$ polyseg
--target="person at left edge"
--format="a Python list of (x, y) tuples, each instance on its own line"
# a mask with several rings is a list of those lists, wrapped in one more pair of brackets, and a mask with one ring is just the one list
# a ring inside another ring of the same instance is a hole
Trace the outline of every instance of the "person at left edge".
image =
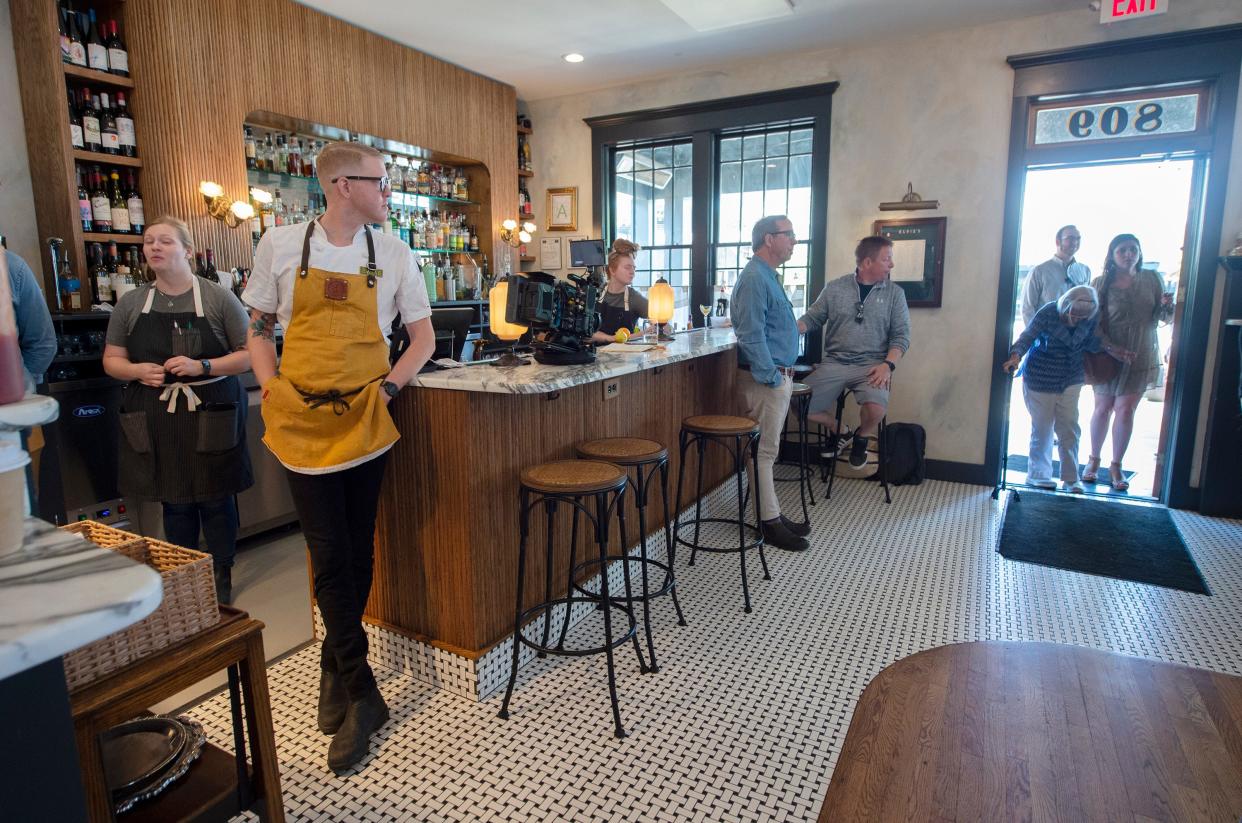
[[(370, 735), (385, 723), (389, 713), (367, 660), (368, 644), (361, 620), (371, 587), (378, 499), (388, 453), (399, 436), (387, 405), (412, 380), (434, 351), (434, 335), (425, 283), (410, 248), (395, 237), (371, 230), (369, 224), (386, 221), (390, 191), (382, 154), (353, 142), (328, 146), (318, 157), (317, 174), (328, 204), (325, 213), (312, 223), (268, 229), (256, 249), (255, 264), (242, 299), (251, 309), (250, 343), (254, 372), (262, 386), (262, 412), (266, 428), (264, 442), (284, 466), (311, 558), (314, 594), (326, 629), (322, 644), (318, 721), (321, 731), (334, 736), (328, 750), (328, 766), (338, 774), (356, 765), (368, 752)], [(411, 344), (390, 367), (387, 333), (399, 314)], [(278, 322), (285, 331), (278, 371), (273, 330)]]
[(165, 539), (187, 548), (198, 549), (200, 528), (212, 557), (218, 599), (225, 604), (231, 601), (231, 568), (235, 557), (238, 517), (235, 495), (254, 484), (245, 437), (247, 399), (237, 375), (249, 370), (250, 356), (246, 349), (247, 319), (241, 303), (230, 290), (192, 274), (190, 264), (194, 250), (187, 225), (175, 217), (163, 217), (152, 222), (143, 233), (143, 250), (151, 277), (146, 285), (122, 296), (108, 322), (103, 363), (105, 373), (126, 383), (120, 416), (118, 484), (122, 494), (162, 502)]

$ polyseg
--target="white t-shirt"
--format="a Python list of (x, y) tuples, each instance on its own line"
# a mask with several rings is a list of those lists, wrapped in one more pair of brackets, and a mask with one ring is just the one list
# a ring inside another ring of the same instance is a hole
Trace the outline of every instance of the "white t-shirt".
[[(246, 305), (263, 312), (274, 313), (283, 329), (289, 328), (293, 305), (293, 288), (300, 264), (307, 223), (270, 228), (260, 240), (255, 253), (254, 267), (241, 298)], [(430, 316), (431, 312), (424, 279), (409, 247), (398, 238), (372, 229), (377, 268), (383, 271), (377, 280), (378, 321), (381, 332), (387, 339), (395, 316), (400, 314), (403, 324), (409, 324)], [(354, 275), (367, 264), (367, 246), (364, 229), (360, 227), (348, 247), (331, 245), (322, 226), (317, 226), (311, 239), (310, 267)]]

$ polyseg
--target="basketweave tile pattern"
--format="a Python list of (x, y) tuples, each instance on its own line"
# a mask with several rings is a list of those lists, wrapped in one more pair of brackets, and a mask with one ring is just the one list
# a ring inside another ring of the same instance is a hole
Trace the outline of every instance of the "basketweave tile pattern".
[[(382, 668), (376, 671), (393, 714), (361, 772), (337, 779), (325, 767), (328, 739), (315, 729), (318, 650), (311, 646), (269, 669), (286, 807), (291, 820), (532, 821), (814, 821), (862, 689), (883, 667), (918, 650), (977, 638), (1067, 642), (1242, 675), (1242, 523), (1177, 512), (1172, 515), (1215, 595), (1208, 597), (1004, 560), (994, 552), (1003, 509), (986, 488), (937, 482), (895, 489), (890, 507), (871, 483), (839, 477), (833, 501), (812, 507), (812, 549), (804, 553), (769, 552), (773, 581), (761, 581), (756, 557), (751, 561), (754, 614), (742, 614), (737, 555), (702, 555), (694, 568), (678, 557), (679, 590), (689, 626), (677, 626), (667, 597), (656, 602), (654, 627), (662, 672), (640, 675), (629, 645), (616, 650), (620, 704), (628, 739), (613, 738), (603, 657), (539, 659), (521, 669), (508, 722), (496, 718), (500, 696), (476, 703)], [(219, 694), (192, 710), (217, 744), (231, 748), (226, 695)], [(783, 484), (780, 493), (787, 510), (797, 503), (795, 484)], [(586, 619), (574, 632), (587, 632), (597, 623)]]

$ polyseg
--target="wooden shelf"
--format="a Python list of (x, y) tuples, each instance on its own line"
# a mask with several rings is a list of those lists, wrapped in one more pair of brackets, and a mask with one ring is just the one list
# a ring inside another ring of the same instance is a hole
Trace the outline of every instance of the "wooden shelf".
[(184, 776), (155, 798), (140, 802), (120, 818), (127, 823), (137, 823), (208, 819), (225, 820), (241, 811), (237, 799), (237, 766), (233, 755), (208, 742), (199, 757)]
[(92, 163), (135, 168), (141, 168), (143, 164), (139, 158), (133, 158), (120, 155), (111, 155), (100, 152), (93, 152), (77, 149), (73, 149), (72, 154), (75, 160)]
[(110, 233), (83, 232), (83, 236), (84, 242), (91, 243), (103, 243), (116, 242), (120, 244), (140, 245), (144, 242), (141, 235)]
[(530, 178), (534, 176), (533, 171), (518, 170), (518, 176), (524, 178)]
[(516, 128), (518, 134), (525, 135), (529, 135), (533, 134), (533, 129), (529, 127), (518, 125)]
[(532, 255), (528, 255), (519, 257), (520, 263), (531, 263), (535, 262), (537, 258)]
[(97, 70), (81, 67), (71, 64), (63, 64), (64, 73), (68, 77), (85, 81), (89, 81), (93, 85), (100, 85), (126, 89), (133, 89), (135, 85), (131, 78)]

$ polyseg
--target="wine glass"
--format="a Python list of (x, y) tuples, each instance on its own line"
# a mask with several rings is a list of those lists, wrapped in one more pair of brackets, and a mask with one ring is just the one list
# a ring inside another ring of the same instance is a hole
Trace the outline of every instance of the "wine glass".
[(710, 305), (700, 304), (698, 308), (704, 320), (704, 328), (709, 328), (709, 320), (713, 307)]

